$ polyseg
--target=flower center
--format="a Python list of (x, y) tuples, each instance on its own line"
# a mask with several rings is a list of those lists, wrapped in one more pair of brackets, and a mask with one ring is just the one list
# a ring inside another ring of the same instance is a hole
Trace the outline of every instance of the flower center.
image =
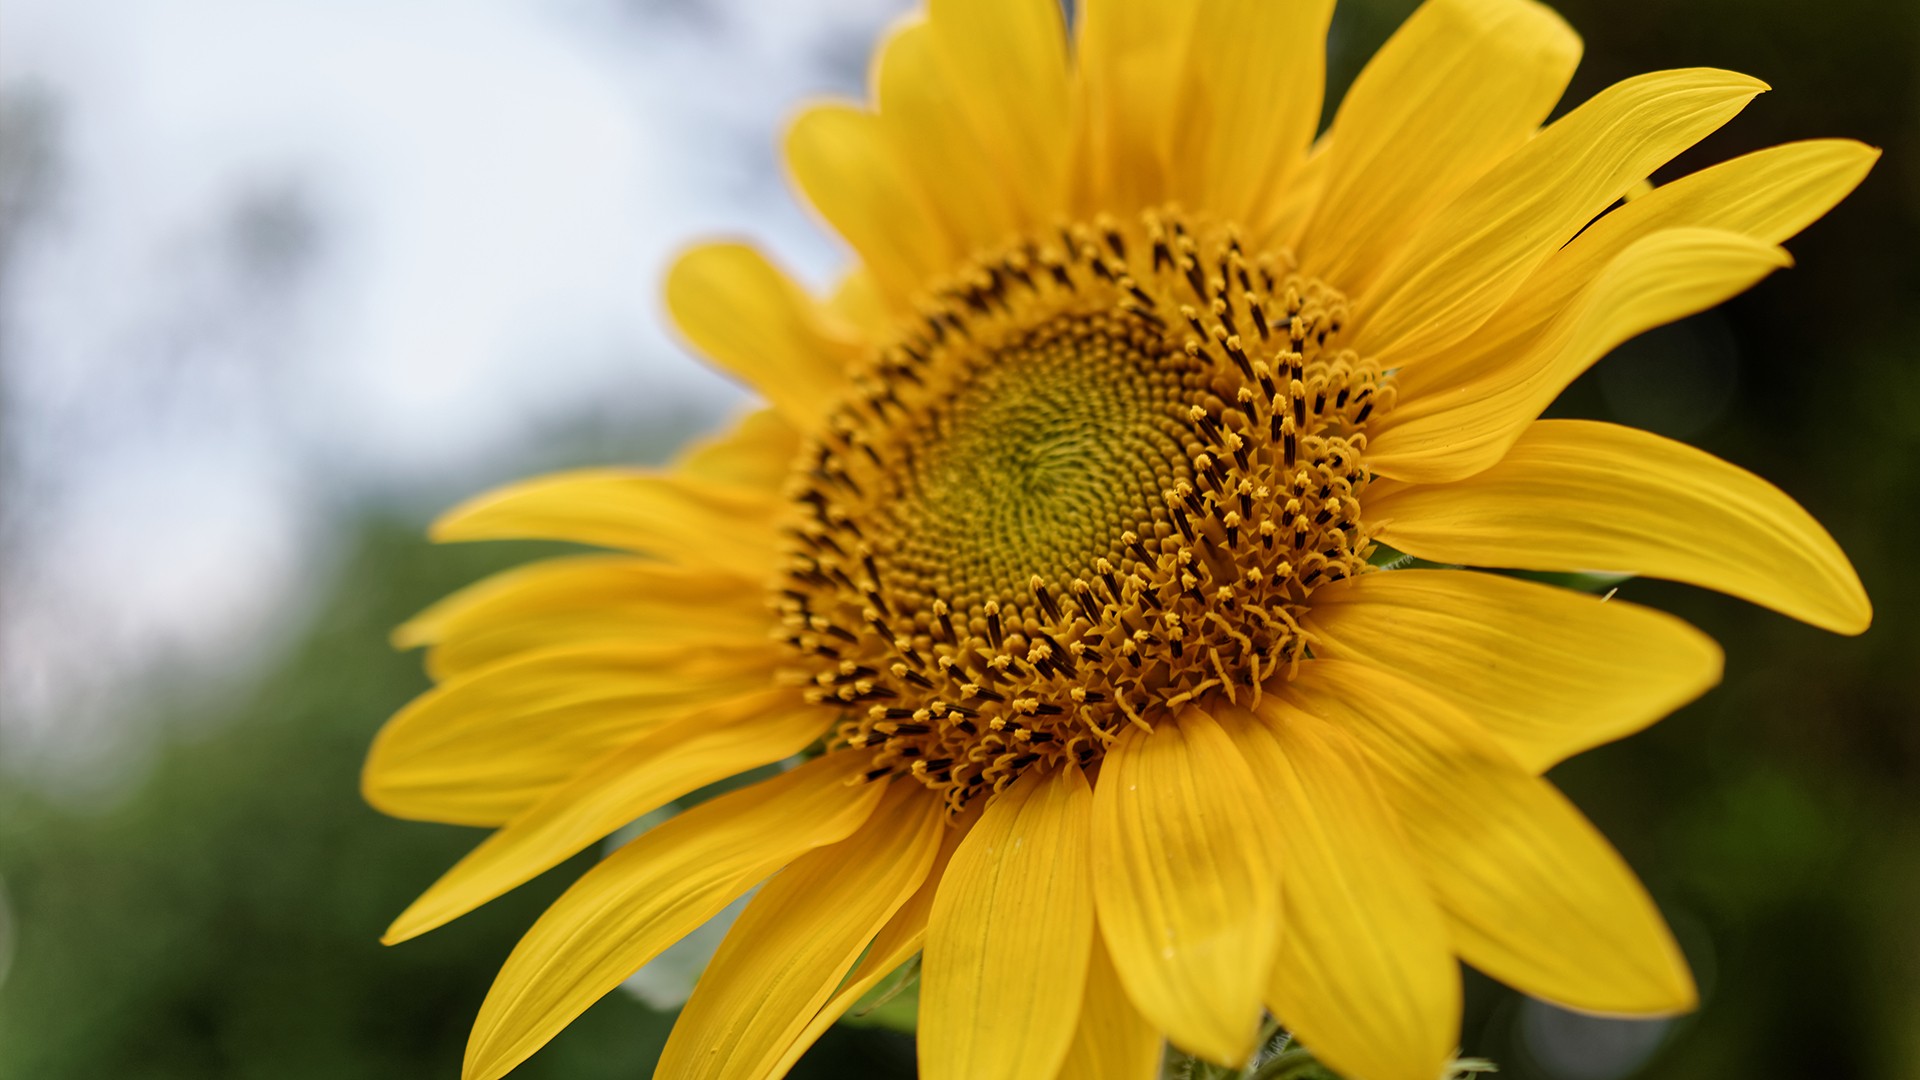
[(1290, 273), (1283, 257), (1247, 258), (1230, 228), (1197, 229), (1171, 213), (1129, 225), (1078, 226), (978, 262), (927, 300), (920, 319), (855, 378), (855, 389), (804, 454), (793, 484), (792, 559), (776, 597), (789, 641), (804, 659), (809, 698), (844, 712), (834, 742), (873, 754), (873, 777), (904, 771), (944, 793), (954, 809), (1036, 767), (1097, 760), (1125, 724), (1145, 725), (1203, 694), (1257, 698), (1262, 683), (1291, 669), (1308, 645), (1297, 620), (1315, 586), (1365, 571), (1370, 544), (1361, 517), (1363, 428), (1393, 397), (1375, 365), (1338, 346), (1347, 303), (1334, 289)]
[(945, 399), (922, 412), (922, 440), (901, 445), (919, 452), (899, 459), (899, 497), (879, 507), (897, 541), (889, 559), (904, 586), (917, 585), (958, 609), (1032, 599), (1028, 585), (1035, 574), (1062, 586), (1087, 572), (1096, 556), (1119, 553), (1124, 530), (1167, 514), (1159, 495), (1185, 465), (1186, 428), (1175, 417), (1188, 394), (1181, 381), (1197, 365), (1183, 356), (1166, 363), (1159, 335), (1148, 321), (1127, 312), (1059, 313), (997, 345), (983, 348), (963, 361), (973, 367)]

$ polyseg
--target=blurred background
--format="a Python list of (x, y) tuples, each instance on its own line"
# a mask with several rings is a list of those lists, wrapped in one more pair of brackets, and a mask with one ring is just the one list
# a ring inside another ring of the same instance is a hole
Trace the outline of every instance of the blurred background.
[[(534, 554), (533, 546), (429, 547), (421, 530), (437, 510), (480, 488), (551, 467), (660, 459), (745, 398), (671, 344), (657, 302), (659, 270), (676, 245), (704, 233), (751, 233), (812, 283), (828, 282), (842, 257), (785, 189), (775, 150), (783, 121), (804, 97), (859, 94), (869, 48), (903, 0), (408, 0), (172, 0), (5, 0), (0, 7), (0, 1078), (454, 1078), (470, 1019), (512, 941), (584, 863), (578, 860), (424, 940), (385, 950), (374, 940), (391, 916), (478, 837), (469, 830), (387, 821), (358, 802), (355, 777), (365, 744), (386, 715), (426, 685), (416, 661), (386, 647), (387, 629), (451, 588)], [(1727, 306), (1630, 343), (1573, 388), (1555, 412), (1620, 420), (1695, 443), (1771, 478), (1817, 514), (1852, 556), (1878, 608), (1873, 631), (1845, 641), (1719, 596), (1653, 582), (1628, 582), (1622, 595), (1678, 611), (1727, 645), (1726, 685), (1653, 730), (1565, 764), (1554, 777), (1618, 844), (1662, 903), (1702, 981), (1703, 1009), (1669, 1024), (1579, 1018), (1473, 980), (1463, 1048), (1526, 1078), (1723, 1077), (1920, 1078), (1920, 594), (1907, 545), (1920, 516), (1920, 11), (1908, 0), (1697, 0), (1687, 3), (1559, 3), (1588, 44), (1570, 101), (1642, 69), (1713, 64), (1759, 75), (1775, 88), (1660, 178), (1783, 140), (1842, 134), (1887, 149), (1857, 194), (1789, 245), (1798, 263)], [(672, 1019), (651, 993), (611, 996), (515, 1075), (573, 1080), (645, 1075)], [(910, 1077), (908, 1037), (873, 1026), (831, 1033), (796, 1076)], [(1343, 0), (1330, 48), (1336, 92), (1413, 5), (1409, 0)]]

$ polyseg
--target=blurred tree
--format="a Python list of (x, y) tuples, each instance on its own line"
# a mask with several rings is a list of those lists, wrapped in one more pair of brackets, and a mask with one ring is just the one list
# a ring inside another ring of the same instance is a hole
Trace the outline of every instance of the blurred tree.
[[(457, 1076), (467, 1030), (495, 970), (521, 932), (593, 856), (582, 857), (427, 938), (387, 950), (376, 941), (386, 922), (481, 835), (473, 830), (390, 821), (357, 798), (357, 771), (371, 733), (387, 713), (427, 685), (416, 659), (388, 649), (384, 631), (453, 587), (545, 551), (536, 545), (427, 546), (415, 526), (378, 516), (362, 524), (355, 554), (305, 640), (227, 716), (191, 726), (203, 736), (166, 747), (149, 778), (122, 802), (93, 815), (51, 805), (20, 788), (0, 795), (0, 869), (16, 931), (14, 964), (0, 988), (0, 1076), (60, 1080), (205, 1080), (370, 1080)], [(528, 1080), (632, 1077), (657, 1055), (672, 1018), (615, 993), (522, 1069)], [(898, 1035), (874, 1031), (835, 1033), (798, 1076), (911, 1075), (911, 1050)]]

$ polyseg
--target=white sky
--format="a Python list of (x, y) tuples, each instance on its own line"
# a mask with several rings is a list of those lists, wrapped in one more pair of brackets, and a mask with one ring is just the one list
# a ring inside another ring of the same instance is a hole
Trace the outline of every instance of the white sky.
[(7, 0), (0, 38), (0, 95), (52, 102), (55, 178), (50, 210), (22, 233), (0, 295), (10, 450), (19, 474), (5, 496), (15, 535), (0, 617), (0, 752), (25, 771), (138, 738), (116, 726), (124, 690), (152, 669), (195, 672), (245, 642), (267, 647), (324, 571), (329, 507), (355, 491), (459, 493), (567, 417), (616, 401), (721, 408), (737, 393), (670, 345), (657, 306), (657, 274), (678, 244), (714, 231), (755, 235), (809, 279), (825, 282), (840, 257), (781, 186), (774, 147), (785, 116), (810, 95), (859, 92), (868, 47), (905, 0), (554, 0), (544, 3), (460, 0)]

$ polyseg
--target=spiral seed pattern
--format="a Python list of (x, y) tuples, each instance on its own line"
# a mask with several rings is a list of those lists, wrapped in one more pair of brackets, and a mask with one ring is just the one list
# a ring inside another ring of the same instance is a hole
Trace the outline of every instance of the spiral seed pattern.
[(943, 793), (956, 810), (1035, 767), (1096, 761), (1126, 723), (1147, 726), (1202, 694), (1256, 701), (1264, 683), (1286, 675), (1311, 645), (1298, 620), (1316, 586), (1367, 571), (1365, 425), (1392, 405), (1393, 387), (1376, 366), (1339, 345), (1348, 303), (1335, 289), (1293, 273), (1285, 255), (1247, 256), (1232, 227), (1201, 225), (1167, 210), (1124, 225), (1110, 221), (1074, 226), (981, 260), (931, 296), (914, 322), (855, 377), (855, 389), (808, 448), (792, 482), (791, 555), (773, 598), (811, 700), (842, 711), (834, 745), (872, 753), (872, 778), (905, 772)]

